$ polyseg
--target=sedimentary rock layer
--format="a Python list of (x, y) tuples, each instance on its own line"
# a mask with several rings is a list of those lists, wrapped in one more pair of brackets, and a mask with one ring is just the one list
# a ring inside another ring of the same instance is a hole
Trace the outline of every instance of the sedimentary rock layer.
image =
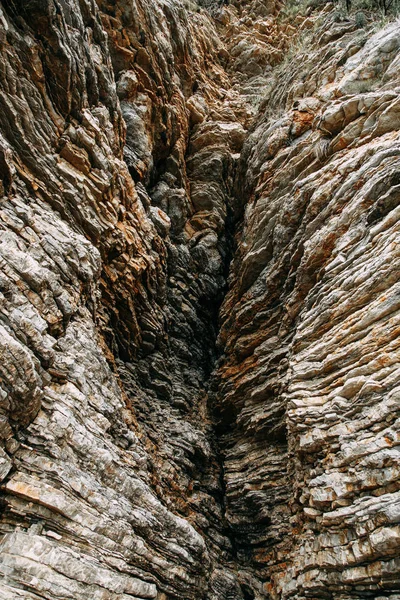
[[(228, 194), (229, 147), (208, 156), (206, 141), (191, 162), (184, 155), (188, 151), (191, 86), (200, 85), (206, 56), (220, 88), (224, 73), (217, 62), (218, 42), (206, 14), (197, 18), (207, 33), (195, 39), (182, 4), (134, 3), (98, 6), (93, 2), (8, 2), (2, 7), (2, 206), (2, 439), (2, 596), (6, 598), (140, 598), (171, 597), (194, 598), (212, 588), (212, 544), (230, 561), (229, 541), (223, 536), (220, 504), (215, 500), (220, 488), (208, 418), (204, 418), (204, 379), (212, 364), (214, 321), (211, 306), (220, 293), (224, 263), (224, 195)], [(198, 205), (209, 212), (199, 215), (188, 196), (189, 175), (198, 189)], [(240, 125), (220, 129), (234, 146), (244, 137)], [(208, 107), (193, 102), (194, 121), (202, 121)], [(214, 164), (212, 183), (205, 174), (209, 160)], [(219, 579), (230, 585), (229, 566)], [(203, 39), (207, 51), (195, 54)], [(208, 200), (209, 185), (214, 186), (214, 197)]]
[[(219, 343), (224, 353), (217, 373), (216, 396), (224, 458), (227, 516), (237, 539), (238, 559), (254, 567), (272, 598), (357, 598), (396, 597), (400, 587), (399, 486), (399, 276), (400, 61), (399, 22), (371, 36), (348, 21), (336, 24), (334, 13), (305, 40), (303, 50), (279, 71), (277, 84), (264, 102), (262, 114), (247, 141), (241, 158), (239, 192), (247, 201), (230, 279), (230, 289), (222, 307)], [(278, 116), (277, 109), (285, 107), (284, 115)]]
[(260, 2), (204, 3), (176, 0), (3, 0), (0, 7), (0, 466), (0, 599), (126, 600), (138, 598), (219, 600), (395, 597), (399, 591), (398, 408), (398, 236), (400, 41), (398, 22), (377, 33), (357, 29), (352, 19), (341, 22), (332, 8), (297, 19), (296, 28), (277, 15), (279, 4)]

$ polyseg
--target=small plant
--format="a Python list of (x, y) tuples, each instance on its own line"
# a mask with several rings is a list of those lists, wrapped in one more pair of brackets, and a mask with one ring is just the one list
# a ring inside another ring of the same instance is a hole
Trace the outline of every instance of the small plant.
[(333, 14), (333, 22), (336, 23), (340, 23), (346, 20), (347, 20), (347, 15), (345, 11), (339, 8), (335, 10)]
[(358, 29), (362, 29), (366, 27), (367, 23), (367, 19), (365, 15), (362, 11), (360, 11), (356, 13), (355, 18), (355, 22), (356, 26)]

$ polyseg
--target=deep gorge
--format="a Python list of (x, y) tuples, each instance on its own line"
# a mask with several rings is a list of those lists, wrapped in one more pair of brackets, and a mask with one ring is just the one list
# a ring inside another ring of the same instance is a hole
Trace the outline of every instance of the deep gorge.
[(362, 27), (356, 13), (345, 14), (332, 2), (290, 16), (281, 2), (235, 0), (228, 3), (152, 0), (3, 0), (0, 6), (0, 598), (4, 600), (129, 600), (152, 598), (159, 600), (311, 600), (390, 599), (400, 598), (399, 311), (400, 21), (380, 25), (367, 10)]

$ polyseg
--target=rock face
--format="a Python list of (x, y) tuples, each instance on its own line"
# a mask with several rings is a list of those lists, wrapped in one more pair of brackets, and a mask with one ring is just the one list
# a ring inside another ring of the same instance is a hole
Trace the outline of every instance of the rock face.
[[(289, 83), (285, 79), (264, 102), (266, 109), (248, 139), (243, 152), (240, 181), (242, 196), (248, 198), (231, 275), (230, 289), (222, 307), (220, 345), (224, 353), (218, 372), (217, 402), (220, 413), (226, 487), (227, 517), (236, 535), (238, 555), (258, 570), (272, 598), (372, 598), (400, 590), (399, 486), (399, 286), (399, 90), (399, 23), (393, 24), (370, 38), (347, 23), (314, 33), (315, 50), (296, 57)], [(287, 110), (278, 120), (273, 112), (277, 97)]]
[(398, 21), (375, 33), (357, 29), (352, 19), (339, 21), (332, 6), (290, 25), (278, 16), (279, 4), (254, 1), (225, 3), (172, 0), (3, 0), (0, 6), (0, 599), (199, 600), (398, 598), (400, 593), (399, 368), (400, 28)]

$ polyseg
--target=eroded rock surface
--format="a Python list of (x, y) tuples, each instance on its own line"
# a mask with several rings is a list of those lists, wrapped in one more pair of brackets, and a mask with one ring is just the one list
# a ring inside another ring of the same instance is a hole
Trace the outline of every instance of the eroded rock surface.
[[(400, 577), (398, 437), (398, 242), (400, 27), (396, 22), (376, 34), (356, 28), (351, 19), (338, 24), (329, 11), (300, 20), (296, 29), (277, 16), (280, 5), (269, 2), (196, 3), (177, 0), (3, 0), (0, 9), (0, 468), (1, 490), (0, 541), (0, 599), (127, 600), (137, 598), (177, 599), (397, 598)], [(304, 51), (289, 61), (284, 58), (299, 30), (308, 31)]]
[[(264, 104), (265, 111), (247, 140), (242, 156), (240, 190), (248, 200), (231, 275), (230, 289), (222, 307), (220, 344), (224, 354), (217, 375), (217, 404), (225, 463), (227, 517), (236, 536), (239, 557), (258, 571), (271, 598), (384, 598), (399, 591), (400, 574), (399, 501), (399, 287), (399, 75), (399, 23), (394, 23), (370, 37), (348, 22), (336, 27), (329, 19), (317, 30)], [(285, 106), (285, 113), (277, 119), (276, 105)]]

